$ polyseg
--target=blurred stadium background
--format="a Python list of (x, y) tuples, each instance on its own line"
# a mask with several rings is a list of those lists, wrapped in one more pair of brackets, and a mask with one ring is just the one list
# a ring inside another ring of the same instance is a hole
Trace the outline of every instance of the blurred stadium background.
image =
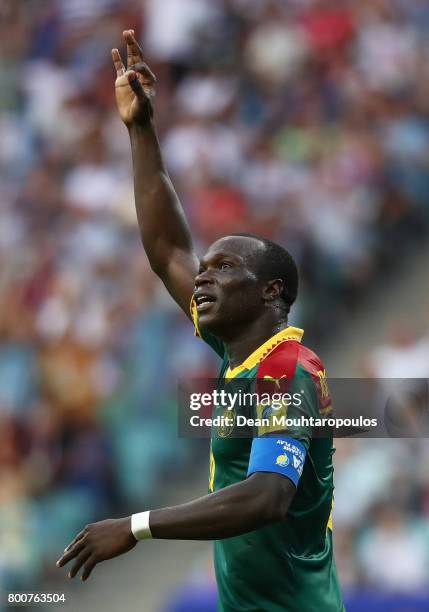
[[(2, 604), (8, 591), (66, 592), (68, 610), (142, 610), (149, 612), (208, 611), (214, 609), (214, 589), (207, 543), (147, 542), (128, 555), (97, 567), (88, 584), (70, 584), (54, 564), (67, 541), (88, 522), (189, 499), (206, 492), (207, 442), (180, 440), (176, 433), (176, 386), (179, 375), (207, 376), (216, 372), (216, 361), (152, 274), (140, 244), (134, 212), (129, 142), (115, 110), (110, 48), (120, 45), (122, 29), (134, 27), (158, 80), (156, 115), (166, 161), (193, 228), (200, 253), (212, 240), (233, 230), (259, 232), (287, 246), (297, 258), (301, 273), (301, 295), (291, 321), (306, 329), (305, 340), (321, 354), (332, 376), (429, 376), (429, 302), (427, 262), (429, 257), (429, 3), (424, 0), (27, 0), (0, 0), (0, 580)], [(429, 445), (427, 440), (337, 440), (334, 527), (339, 572), (349, 610), (429, 610)]]

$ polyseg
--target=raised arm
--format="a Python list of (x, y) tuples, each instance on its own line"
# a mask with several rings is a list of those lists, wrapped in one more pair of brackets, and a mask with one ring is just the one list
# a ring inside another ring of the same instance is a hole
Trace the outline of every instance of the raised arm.
[(118, 49), (112, 49), (112, 56), (117, 74), (115, 85), (116, 100), (120, 116), (128, 129), (131, 143), (133, 166), (136, 211), (143, 244), (153, 271), (160, 277), (169, 292), (185, 313), (189, 316), (189, 305), (193, 290), (195, 277), (198, 271), (198, 260), (193, 249), (191, 237), (185, 215), (163, 162), (154, 122), (152, 101), (154, 94), (155, 77), (143, 60), (142, 50), (135, 39), (133, 30), (126, 30), (123, 34), (127, 47), (127, 70), (123, 63)]

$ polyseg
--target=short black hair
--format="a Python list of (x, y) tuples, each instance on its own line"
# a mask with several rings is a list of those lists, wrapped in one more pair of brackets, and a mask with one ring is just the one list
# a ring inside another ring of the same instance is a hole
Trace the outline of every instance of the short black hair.
[(291, 254), (284, 248), (278, 244), (268, 239), (252, 233), (235, 233), (230, 236), (239, 236), (253, 238), (261, 242), (265, 247), (260, 262), (258, 262), (258, 273), (261, 274), (261, 280), (266, 280), (281, 279), (283, 282), (283, 291), (281, 297), (285, 304), (288, 313), (290, 308), (297, 298), (298, 288), (298, 271), (297, 266)]

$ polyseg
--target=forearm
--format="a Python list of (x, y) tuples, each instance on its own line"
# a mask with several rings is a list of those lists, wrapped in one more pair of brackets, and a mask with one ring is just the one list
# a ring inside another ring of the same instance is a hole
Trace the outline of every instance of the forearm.
[(286, 514), (289, 502), (278, 488), (271, 491), (262, 489), (246, 480), (182, 505), (150, 511), (150, 528), (152, 537), (162, 539), (207, 540), (213, 540), (226, 538), (252, 531), (262, 526), (282, 519)]
[(187, 222), (177, 195), (164, 165), (155, 128), (153, 121), (148, 121), (146, 125), (134, 125), (129, 128), (133, 165), (135, 198), (137, 214), (142, 240), (151, 265), (155, 271), (162, 272), (162, 268), (168, 265), (169, 258), (177, 251), (192, 253), (192, 242)]
[(289, 479), (274, 473), (255, 473), (244, 481), (185, 504), (141, 513), (118, 519), (109, 519), (87, 525), (66, 548), (57, 563), (57, 567), (62, 567), (72, 559), (76, 560), (68, 576), (73, 577), (83, 564), (84, 570), (81, 579), (86, 580), (94, 567), (98, 562), (113, 558), (130, 550), (137, 544), (136, 540), (151, 537), (160, 539), (215, 540), (240, 535), (284, 518), (295, 493), (295, 487)]

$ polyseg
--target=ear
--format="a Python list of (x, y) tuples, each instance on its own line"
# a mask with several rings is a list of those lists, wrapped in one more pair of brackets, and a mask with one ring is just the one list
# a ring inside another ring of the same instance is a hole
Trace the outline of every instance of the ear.
[(283, 280), (279, 279), (275, 279), (267, 282), (263, 289), (262, 296), (264, 302), (272, 302), (279, 298), (283, 291)]

